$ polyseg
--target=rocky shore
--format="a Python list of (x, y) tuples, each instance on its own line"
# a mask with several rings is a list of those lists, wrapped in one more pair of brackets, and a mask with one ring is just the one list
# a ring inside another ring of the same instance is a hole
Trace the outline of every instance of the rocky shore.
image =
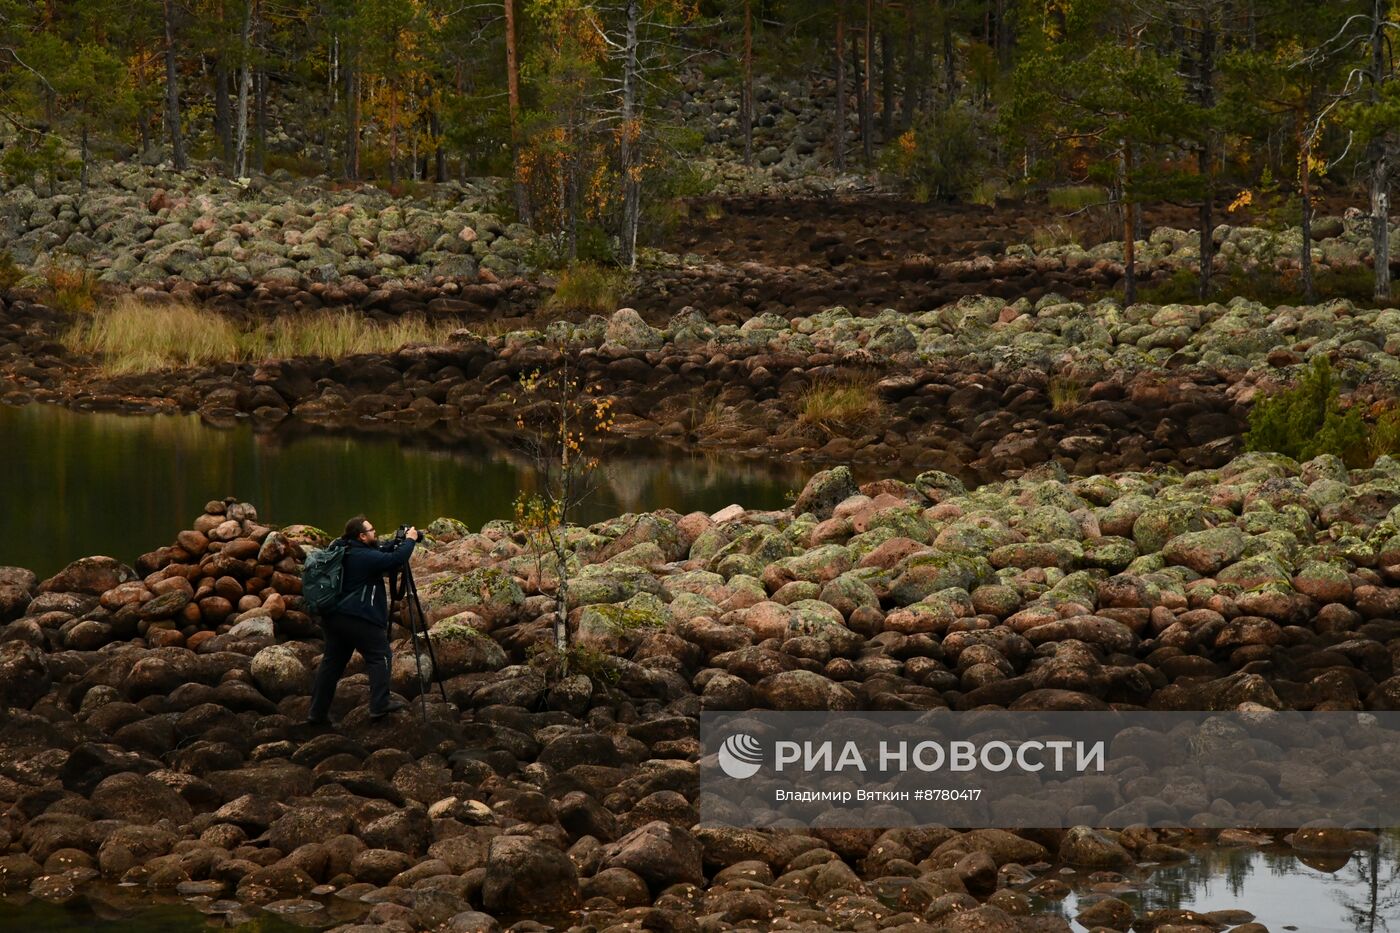
[[(1400, 383), (1400, 310), (1361, 310), (1345, 301), (1273, 308), (1240, 299), (1208, 305), (1083, 304), (1048, 295), (1035, 302), (977, 296), (914, 315), (890, 310), (862, 318), (840, 308), (792, 318), (757, 313), (740, 324), (717, 324), (690, 307), (655, 324), (633, 309), (484, 338), (464, 327), (447, 346), (418, 346), (342, 360), (301, 358), (109, 378), (56, 342), (65, 318), (35, 302), (11, 298), (7, 324), (0, 326), (0, 398), (12, 405), (41, 400), (89, 410), (196, 411), (216, 425), (244, 417), (269, 427), (289, 419), (322, 426), (425, 432), (437, 438), (513, 432), (518, 406), (504, 397), (525, 373), (569, 365), (613, 400), (614, 439), (816, 461), (937, 467), (965, 479), (998, 480), (1050, 459), (1077, 475), (1166, 464), (1188, 469), (1220, 466), (1236, 452), (1252, 399), (1291, 382), (1316, 355), (1328, 355), (1353, 405), (1385, 404)], [(861, 409), (827, 418), (815, 409), (815, 395), (852, 386)]]
[[(1384, 457), (1368, 470), (1254, 454), (1183, 476), (1136, 472), (1074, 478), (1048, 462), (1011, 481), (971, 489), (942, 471), (857, 486), (844, 466), (817, 474), (787, 511), (627, 515), (573, 532), (569, 620), (576, 644), (568, 671), (549, 650), (553, 599), (516, 529), (502, 521), (475, 530), (441, 518), (414, 563), (448, 700), (427, 696), (427, 719), (369, 720), (362, 672), (342, 683), (329, 732), (301, 725), (320, 644), (299, 597), (299, 561), (324, 535), (306, 526), (271, 527), (250, 504), (218, 500), (172, 543), (126, 565), (110, 557), (83, 558), (44, 582), (21, 568), (0, 569), (0, 802), (0, 885), (58, 901), (105, 879), (178, 894), (213, 912), (336, 904), (347, 930), (500, 930), (523, 916), (578, 930), (879, 929), (957, 933), (1070, 929), (1032, 900), (1068, 893), (1055, 869), (1074, 866), (1108, 883), (1139, 861), (1184, 858), (1195, 841), (1263, 846), (1271, 833), (1158, 830), (739, 830), (697, 825), (697, 715), (704, 709), (1400, 709), (1400, 464)], [(1081, 923), (1094, 930), (1264, 930), (1240, 912), (1155, 911), (1140, 916), (1115, 896), (1081, 897)], [(1307, 826), (1283, 837), (1300, 850), (1347, 852), (1369, 836)], [(394, 689), (418, 698), (412, 643), (397, 629)]]

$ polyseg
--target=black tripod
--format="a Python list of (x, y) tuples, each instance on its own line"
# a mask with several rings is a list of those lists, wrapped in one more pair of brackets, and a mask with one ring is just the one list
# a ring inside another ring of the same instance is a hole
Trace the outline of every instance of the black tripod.
[(428, 626), (411, 568), (406, 564), (390, 573), (389, 579), (391, 599), (404, 601), (402, 619), (410, 630), (420, 690), (419, 697), (423, 721), (427, 722), (426, 696), (431, 686), (422, 666), (420, 649), (420, 631), (422, 643), (426, 645), (432, 668), (431, 680), (436, 682), (444, 703), (448, 702), (439, 671), (439, 667), (432, 641), (428, 633)]

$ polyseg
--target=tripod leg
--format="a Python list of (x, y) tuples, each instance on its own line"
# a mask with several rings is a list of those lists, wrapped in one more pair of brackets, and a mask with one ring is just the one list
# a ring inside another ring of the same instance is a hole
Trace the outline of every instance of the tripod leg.
[[(428, 684), (423, 672), (418, 629), (413, 618), (413, 606), (417, 603), (416, 588), (409, 568), (405, 565), (391, 581), (391, 591), (395, 599), (404, 598), (403, 616), (409, 628), (417, 673), (418, 684), (420, 689), (420, 710), (425, 725), (427, 720), (426, 695), (428, 691)], [(436, 668), (435, 658), (433, 663)], [(431, 655), (431, 643), (429, 649)], [(421, 614), (421, 604), (419, 610)]]
[(423, 673), (418, 633), (412, 619), (411, 613), (406, 606), (405, 613), (408, 617), (409, 626), (417, 671), (418, 684), (420, 689), (420, 704), (422, 716), (426, 724), (427, 719), (426, 696), (428, 687)]
[(428, 631), (426, 616), (421, 604), (416, 587), (416, 582), (410, 572), (406, 578), (407, 598), (409, 605), (416, 611), (418, 620), (422, 626), (424, 639), (432, 665), (433, 675), (444, 703), (448, 703), (434, 647)]

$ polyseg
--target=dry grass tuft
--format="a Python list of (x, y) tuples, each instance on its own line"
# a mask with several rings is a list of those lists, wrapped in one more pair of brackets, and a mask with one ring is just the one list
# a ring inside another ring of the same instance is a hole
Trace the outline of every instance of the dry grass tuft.
[(620, 271), (586, 263), (578, 263), (565, 269), (560, 273), (556, 289), (545, 304), (546, 309), (553, 311), (574, 311), (607, 315), (618, 309), (626, 287), (626, 275)]
[(98, 287), (96, 277), (76, 262), (51, 260), (45, 270), (44, 277), (50, 304), (57, 310), (74, 314), (86, 314), (92, 312), (97, 303)]
[(73, 325), (62, 340), (71, 351), (100, 356), (102, 370), (112, 374), (141, 373), (243, 358), (240, 334), (232, 322), (216, 313), (186, 304), (147, 305), (129, 296)]
[(241, 329), (222, 314), (189, 304), (148, 305), (128, 296), (70, 327), (63, 342), (71, 351), (100, 356), (102, 370), (111, 374), (141, 373), (221, 362), (309, 356), (340, 358), (364, 353), (391, 352), (410, 343), (444, 344), (455, 326), (448, 322), (429, 322), (417, 317), (406, 317), (384, 326), (349, 311), (331, 312), (283, 317), (250, 331)]
[(250, 335), (249, 356), (266, 358), (289, 358), (301, 356), (340, 358), (357, 354), (390, 352), (408, 344), (446, 344), (451, 332), (460, 326), (452, 322), (430, 322), (418, 316), (405, 316), (387, 324), (380, 324), (350, 311), (330, 311), (315, 314), (281, 317)]
[(857, 432), (877, 420), (884, 409), (873, 381), (866, 379), (851, 379), (842, 381), (822, 382), (808, 388), (798, 401), (799, 421), (819, 428), (831, 434), (845, 435)]
[(1077, 380), (1069, 376), (1057, 375), (1050, 378), (1048, 385), (1048, 393), (1051, 404), (1052, 411), (1059, 414), (1067, 413), (1080, 405), (1083, 399), (1083, 388)]

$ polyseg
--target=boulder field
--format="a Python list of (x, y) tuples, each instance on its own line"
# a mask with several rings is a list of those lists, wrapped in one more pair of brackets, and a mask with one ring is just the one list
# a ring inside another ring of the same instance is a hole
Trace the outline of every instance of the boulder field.
[[(954, 933), (1069, 930), (1032, 899), (1066, 895), (1061, 866), (1110, 882), (1136, 862), (1185, 858), (1198, 842), (1265, 845), (1270, 832), (1074, 828), (1067, 830), (741, 830), (697, 823), (698, 714), (705, 709), (1232, 709), (1383, 710), (1400, 709), (1400, 464), (1386, 457), (1362, 471), (1325, 457), (1304, 463), (1251, 453), (1211, 470), (1071, 476), (1051, 462), (1009, 481), (970, 488), (943, 471), (857, 485), (845, 466), (818, 473), (788, 510), (632, 514), (570, 531), (569, 661), (551, 649), (556, 587), (512, 524), (434, 521), (414, 563), (447, 702), (432, 691), (419, 718), (417, 665), (407, 631), (396, 629), (394, 690), (414, 701), (413, 715), (370, 721), (358, 659), (338, 692), (331, 731), (302, 724), (320, 642), (298, 594), (300, 560), (325, 534), (307, 526), (272, 527), (247, 503), (216, 501), (175, 541), (128, 564), (107, 557), (82, 558), (44, 582), (22, 568), (0, 568), (0, 885), (55, 899), (106, 879), (179, 895), (210, 911), (332, 909), (346, 928), (495, 930), (525, 917), (579, 930), (876, 929)], [(1262, 929), (1240, 913), (1144, 912), (1110, 896), (1087, 896), (1080, 919), (1089, 929)], [(1309, 853), (1366, 845), (1367, 834), (1304, 826), (1284, 840)]]
[[(287, 420), (348, 429), (386, 429), (443, 440), (515, 431), (520, 376), (567, 366), (612, 403), (614, 441), (728, 450), (748, 456), (942, 469), (966, 480), (1001, 480), (1050, 459), (1080, 476), (1165, 464), (1187, 469), (1220, 467), (1237, 451), (1252, 400), (1291, 382), (1319, 355), (1328, 356), (1353, 405), (1392, 400), (1400, 381), (1400, 310), (1362, 310), (1345, 301), (1276, 309), (1242, 299), (1208, 305), (1084, 304), (1049, 294), (1036, 302), (976, 296), (913, 315), (890, 310), (865, 318), (838, 307), (797, 319), (758, 313), (741, 324), (715, 323), (691, 307), (655, 324), (633, 308), (489, 337), (459, 329), (444, 346), (414, 346), (339, 360), (305, 358), (224, 364), (146, 374), (105, 376), (55, 342), (61, 321), (41, 305), (16, 299), (0, 332), (0, 372), (7, 377), (0, 399), (14, 404), (47, 400), (86, 410), (197, 411), (214, 425), (246, 417), (267, 428)], [(849, 389), (854, 411), (823, 413), (822, 392)]]

